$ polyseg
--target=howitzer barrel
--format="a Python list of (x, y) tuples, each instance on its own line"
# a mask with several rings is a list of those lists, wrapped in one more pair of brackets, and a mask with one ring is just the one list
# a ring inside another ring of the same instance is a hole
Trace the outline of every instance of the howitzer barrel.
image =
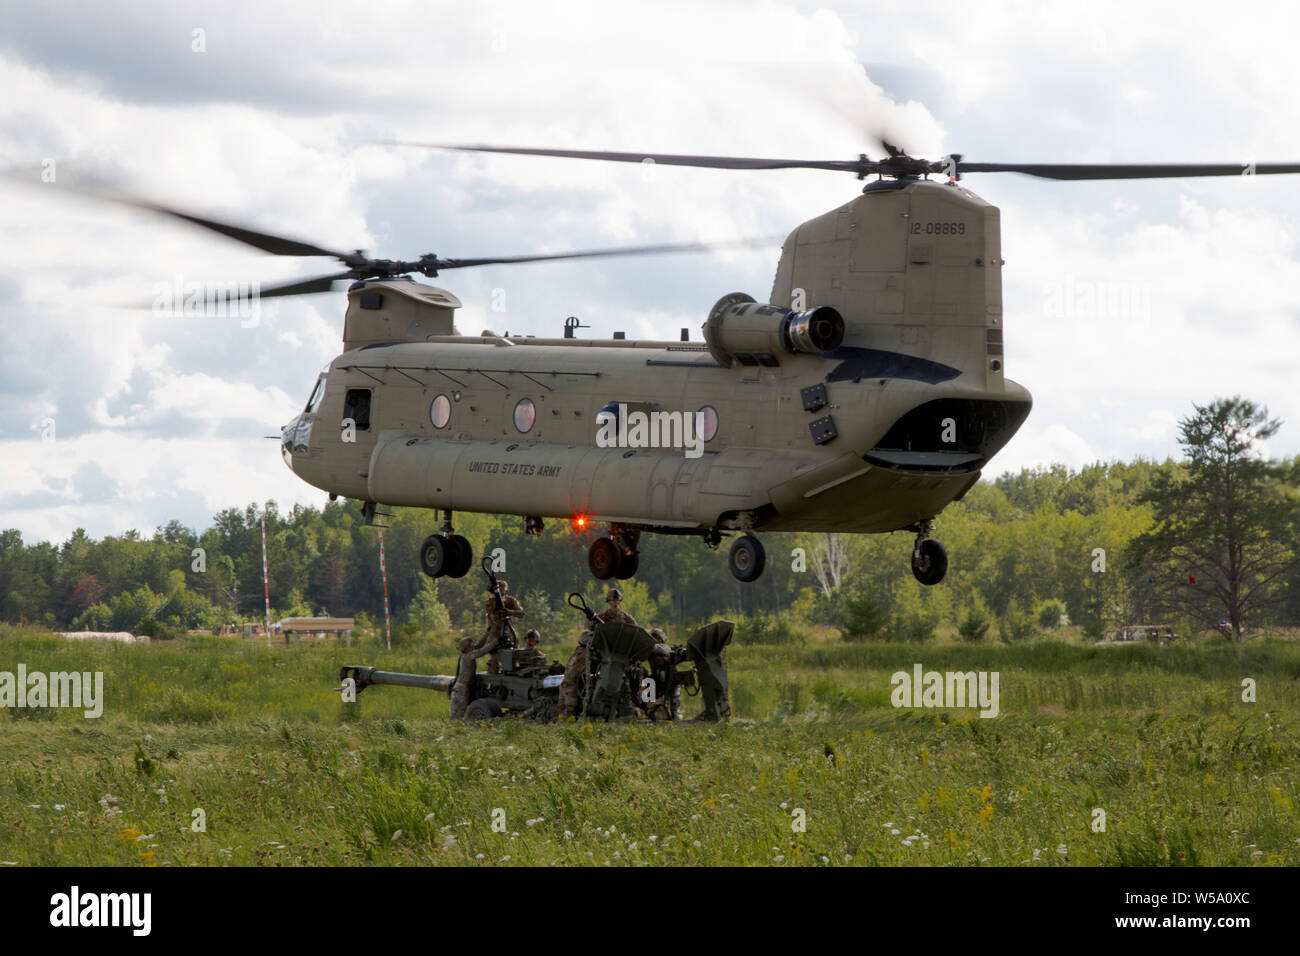
[(382, 671), (372, 667), (350, 665), (342, 668), (340, 675), (341, 680), (351, 677), (355, 680), (357, 691), (373, 684), (382, 684), (413, 687), (449, 693), (455, 681), (455, 677), (446, 675), (423, 675)]

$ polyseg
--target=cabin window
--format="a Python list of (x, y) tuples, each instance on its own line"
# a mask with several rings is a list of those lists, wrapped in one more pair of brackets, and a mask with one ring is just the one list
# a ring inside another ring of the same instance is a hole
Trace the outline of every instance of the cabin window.
[(535, 423), (536, 411), (533, 401), (528, 398), (522, 398), (516, 405), (514, 411), (514, 423), (517, 430), (522, 433), (528, 433)]
[(440, 429), (445, 428), (450, 420), (451, 403), (447, 395), (441, 393), (432, 402), (430, 408), (430, 420), (434, 427)]
[(613, 429), (616, 435), (620, 430), (619, 411), (619, 404), (614, 401), (603, 406), (597, 413), (595, 420), (598, 429), (602, 428), (608, 423)]
[(357, 430), (366, 430), (370, 427), (371, 389), (349, 389), (346, 393), (344, 402), (343, 419), (352, 419)]
[(704, 442), (711, 441), (716, 435), (719, 423), (718, 413), (713, 406), (705, 405), (698, 412), (699, 417), (700, 436)]

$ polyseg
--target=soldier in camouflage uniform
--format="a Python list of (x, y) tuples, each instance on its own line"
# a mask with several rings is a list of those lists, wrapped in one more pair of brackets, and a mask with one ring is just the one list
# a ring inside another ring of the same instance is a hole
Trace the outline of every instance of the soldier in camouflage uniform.
[[(663, 694), (663, 687), (656, 686), (657, 699), (650, 701), (643, 701), (638, 697), (637, 703), (648, 718), (656, 720), (680, 720), (681, 686), (674, 687), (671, 699)], [(656, 643), (650, 658), (652, 672), (673, 669), (670, 662), (671, 650), (667, 642), (666, 632), (656, 626), (647, 632)]]
[(637, 626), (637, 620), (629, 613), (620, 609), (620, 605), (622, 598), (622, 591), (616, 587), (609, 590), (606, 599), (609, 608), (595, 616), (603, 623), (626, 623)]
[(476, 659), (490, 651), (486, 647), (475, 649), (471, 638), (463, 637), (458, 644), (460, 655), (457, 666), (456, 678), (451, 693), (451, 717), (454, 719), (463, 718), (476, 674)]
[(489, 587), (489, 595), (485, 602), (486, 631), (478, 646), (485, 649), (489, 654), (488, 673), (499, 674), (499, 659), (496, 650), (502, 639), (506, 620), (511, 617), (524, 617), (524, 611), (518, 601), (513, 597), (508, 595), (508, 585), (506, 581), (498, 579), (497, 589), (504, 607), (504, 614), (497, 608), (497, 598)]
[[(592, 631), (584, 631), (564, 671), (564, 678), (558, 692), (559, 701), (557, 714), (561, 718), (571, 715), (576, 715), (580, 707), (580, 701), (578, 695), (578, 678), (586, 674), (589, 660), (589, 644), (592, 637)], [(628, 612), (621, 610), (620, 605), (622, 594), (618, 588), (612, 588), (608, 593), (606, 599), (609, 606), (606, 610), (595, 615), (595, 623), (625, 623), (637, 625), (636, 619)]]
[(578, 693), (578, 679), (586, 674), (589, 658), (588, 646), (593, 633), (585, 629), (580, 636), (578, 644), (566, 665), (562, 682), (558, 691), (557, 717), (561, 719), (571, 716), (576, 716), (581, 704)]

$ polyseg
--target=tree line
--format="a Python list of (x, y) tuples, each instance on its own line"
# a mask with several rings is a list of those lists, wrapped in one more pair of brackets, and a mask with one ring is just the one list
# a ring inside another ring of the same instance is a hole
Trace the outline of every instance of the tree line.
[[(1248, 400), (1231, 397), (1200, 406), (1180, 426), (1183, 460), (1096, 463), (1076, 471), (1057, 464), (980, 482), (939, 516), (935, 535), (949, 551), (949, 576), (936, 588), (918, 585), (910, 571), (911, 535), (761, 534), (768, 553), (767, 571), (757, 583), (741, 585), (727, 571), (725, 548), (713, 553), (693, 537), (645, 535), (637, 578), (617, 583), (638, 620), (677, 631), (725, 615), (744, 619), (742, 640), (800, 641), (803, 625), (837, 626), (845, 639), (924, 640), (946, 627), (969, 639), (1021, 640), (1062, 625), (1080, 625), (1088, 635), (1125, 623), (1172, 623), (1182, 632), (1217, 628), (1240, 639), (1253, 628), (1300, 625), (1300, 458), (1268, 461), (1258, 450), (1281, 426)], [(378, 528), (365, 525), (355, 501), (281, 511), (273, 501), (224, 510), (201, 532), (172, 521), (147, 537), (135, 531), (94, 540), (79, 528), (64, 543), (24, 542), (18, 530), (0, 532), (0, 619), (64, 630), (127, 630), (164, 636), (264, 618), (261, 522), (265, 521), (271, 620), (286, 616), (356, 616), (362, 628), (384, 623)], [(593, 531), (550, 520), (541, 536), (525, 535), (521, 518), (457, 514), (455, 528), (475, 545), (475, 566), (465, 578), (430, 580), (419, 571), (418, 546), (440, 524), (433, 511), (397, 509), (382, 519), (389, 601), (398, 639), (419, 632), (482, 628), (486, 586), (477, 558), (495, 553), (532, 626), (562, 641), (580, 622), (564, 604), (567, 593), (580, 590), (595, 605), (610, 584), (591, 579), (585, 559)]]

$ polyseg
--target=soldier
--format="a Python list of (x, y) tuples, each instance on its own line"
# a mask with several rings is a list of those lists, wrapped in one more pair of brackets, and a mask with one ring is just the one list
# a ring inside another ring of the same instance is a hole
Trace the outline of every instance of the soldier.
[(623, 596), (621, 590), (616, 587), (609, 590), (606, 599), (609, 608), (595, 616), (603, 623), (612, 623), (619, 622), (637, 625), (636, 619), (628, 612), (621, 610), (620, 605)]
[[(559, 703), (557, 715), (561, 718), (576, 714), (579, 708), (578, 685), (578, 677), (586, 675), (589, 659), (589, 645), (592, 638), (592, 631), (588, 630), (580, 635), (579, 643), (570, 658), (564, 672), (564, 678), (559, 689)], [(616, 587), (610, 589), (606, 597), (608, 606), (606, 610), (595, 615), (594, 625), (600, 623), (627, 623), (636, 626), (638, 622), (631, 614), (621, 609), (622, 592)]]
[(451, 693), (451, 717), (454, 719), (463, 718), (476, 674), (476, 659), (489, 652), (487, 646), (475, 650), (472, 638), (464, 637), (457, 643), (460, 654), (457, 666), (456, 678)]
[[(544, 652), (540, 649), (540, 632), (536, 629), (530, 629), (525, 636), (525, 646), (527, 651), (530, 652), (534, 663), (527, 666), (537, 666), (544, 667), (548, 666), (547, 659)], [(521, 658), (517, 657), (516, 659), (517, 663)]]
[(499, 659), (496, 650), (502, 639), (507, 618), (524, 616), (524, 612), (518, 601), (513, 597), (508, 595), (508, 585), (506, 581), (498, 579), (496, 583), (497, 590), (504, 608), (504, 614), (497, 606), (497, 597), (489, 586), (488, 597), (485, 603), (486, 631), (478, 646), (485, 649), (489, 654), (488, 673), (499, 674)]
[(681, 690), (680, 686), (674, 687), (671, 698), (665, 694), (664, 690), (671, 678), (670, 672), (673, 668), (672, 651), (667, 642), (666, 634), (661, 628), (655, 627), (647, 631), (655, 643), (649, 659), (651, 674), (654, 681), (655, 699), (647, 701), (638, 696), (635, 702), (647, 718), (657, 720), (679, 720)]
[(592, 635), (591, 630), (583, 630), (577, 645), (564, 669), (564, 675), (558, 693), (557, 717), (563, 719), (569, 716), (576, 716), (580, 706), (578, 691), (578, 679), (586, 675), (589, 658), (588, 648)]

